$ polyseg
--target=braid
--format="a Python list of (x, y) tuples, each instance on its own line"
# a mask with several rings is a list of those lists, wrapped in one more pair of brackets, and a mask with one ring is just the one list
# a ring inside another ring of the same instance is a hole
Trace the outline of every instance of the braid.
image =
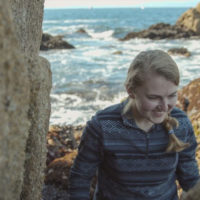
[(164, 121), (163, 124), (165, 128), (169, 135), (169, 142), (167, 147), (166, 152), (179, 152), (183, 150), (188, 147), (189, 147), (190, 144), (189, 143), (185, 143), (179, 140), (176, 136), (173, 129), (174, 127), (178, 127), (179, 125), (178, 121), (174, 118), (168, 115)]

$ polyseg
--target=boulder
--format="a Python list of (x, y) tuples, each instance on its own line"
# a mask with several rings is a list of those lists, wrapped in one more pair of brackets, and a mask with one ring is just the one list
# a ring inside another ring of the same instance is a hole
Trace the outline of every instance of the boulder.
[(44, 0), (31, 0), (33, 1), (27, 0), (9, 0), (15, 27), (15, 32), (19, 43), (19, 47), (22, 52), (25, 52), (28, 57), (31, 57), (38, 56), (40, 45), (42, 33), (41, 27), (42, 29), (43, 16)]
[(50, 34), (44, 33), (42, 35), (41, 45), (40, 46), (40, 50), (44, 50), (57, 49), (74, 49), (75, 47), (67, 42), (63, 40), (63, 36), (59, 35), (55, 36), (51, 36)]
[[(28, 104), (28, 111), (25, 113), (29, 122), (29, 127), (28, 132), (24, 131), (22, 135), (27, 135), (26, 146), (18, 151), (9, 146), (9, 151), (13, 151), (14, 155), (21, 155), (25, 154), (25, 160), (22, 167), (17, 170), (12, 170), (11, 174), (16, 175), (23, 174), (23, 181), (20, 195), (16, 194), (13, 198), (0, 198), (8, 200), (12, 199), (35, 200), (40, 200), (44, 179), (44, 171), (46, 159), (46, 135), (48, 131), (50, 112), (50, 91), (52, 83), (51, 77), (50, 64), (46, 59), (39, 56), (40, 45), (42, 34), (42, 26), (43, 16), (44, 0), (9, 0), (10, 4), (10, 10), (5, 14), (11, 13), (14, 24), (15, 35), (17, 39), (18, 49), (24, 57), (25, 66), (28, 72), (27, 76), (29, 84), (25, 84), (25, 85), (29, 91), (29, 96), (30, 100)], [(25, 112), (27, 105), (21, 101), (21, 113)], [(15, 84), (16, 89), (12, 95), (18, 94), (17, 84)], [(14, 79), (18, 78), (18, 76), (10, 77), (14, 84)], [(10, 138), (9, 141), (15, 141), (19, 145), (18, 140)], [(15, 131), (16, 135), (20, 140), (19, 133)], [(5, 27), (11, 23), (4, 23)], [(21, 185), (15, 182), (16, 186)], [(1, 178), (0, 180), (0, 185), (2, 185)], [(17, 115), (15, 119), (19, 119)], [(5, 3), (6, 1), (0, 0)]]
[(29, 133), (26, 146), (26, 159), (24, 165), (24, 180), (21, 195), (22, 200), (41, 200), (41, 195), (42, 189), (44, 182), (44, 171), (46, 163), (46, 155), (47, 151), (46, 144), (46, 135), (48, 131), (51, 106), (50, 105), (50, 96), (51, 84), (52, 82), (51, 77), (50, 64), (45, 58), (37, 56), (33, 58), (31, 57), (27, 58), (28, 67), (29, 73), (29, 81), (31, 86), (30, 91), (30, 100), (29, 107), (28, 116), (30, 123)]
[(20, 50), (15, 33), (15, 29), (11, 14), (11, 10), (9, 5), (9, 1), (0, 0), (0, 71), (0, 144), (0, 200), (19, 200), (23, 182), (24, 164), (26, 157), (25, 149), (28, 136), (28, 132), (30, 125), (28, 117), (28, 113), (30, 97), (30, 85), (28, 75), (28, 68), (23, 55)]
[(181, 16), (177, 21), (176, 24), (177, 25), (188, 30), (194, 31), (196, 34), (200, 35), (200, 3), (199, 3), (196, 8), (192, 8), (188, 10), (184, 13)]
[(172, 48), (168, 50), (168, 53), (171, 55), (181, 55), (187, 57), (191, 56), (191, 53), (187, 50), (189, 49), (185, 48), (181, 47), (182, 48)]
[(195, 32), (191, 30), (187, 30), (176, 25), (172, 25), (163, 23), (159, 23), (149, 27), (148, 29), (137, 32), (130, 32), (123, 38), (119, 40), (123, 41), (135, 38), (148, 38), (153, 40), (168, 39), (174, 39), (185, 38), (189, 38), (195, 36), (196, 36)]

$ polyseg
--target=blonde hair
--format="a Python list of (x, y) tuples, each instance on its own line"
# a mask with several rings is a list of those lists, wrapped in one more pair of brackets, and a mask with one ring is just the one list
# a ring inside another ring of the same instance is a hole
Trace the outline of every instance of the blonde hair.
[[(129, 67), (127, 77), (125, 82), (125, 86), (127, 90), (131, 91), (135, 90), (138, 86), (140, 86), (145, 82), (146, 74), (150, 73), (151, 72), (155, 73), (164, 77), (178, 86), (180, 80), (180, 76), (177, 64), (174, 61), (167, 53), (161, 50), (152, 50), (148, 51), (144, 51), (138, 54), (133, 61)], [(189, 146), (189, 144), (183, 142), (178, 139), (173, 131), (174, 127), (178, 127), (178, 121), (174, 118), (169, 115), (168, 115), (164, 121), (163, 120), (163, 125), (168, 133), (169, 137), (169, 142), (166, 151), (169, 152), (177, 152), (181, 151)], [(123, 114), (130, 118), (130, 115), (129, 115), (133, 100), (133, 99), (129, 98), (128, 102), (124, 108), (123, 110)]]

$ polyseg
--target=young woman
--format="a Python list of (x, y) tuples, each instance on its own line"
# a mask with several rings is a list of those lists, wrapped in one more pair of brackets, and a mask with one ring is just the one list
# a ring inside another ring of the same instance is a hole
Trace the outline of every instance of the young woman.
[(177, 91), (179, 83), (179, 73), (177, 65), (168, 54), (160, 50), (143, 51), (135, 58), (130, 66), (125, 84), (126, 89), (129, 96), (125, 101), (119, 104), (111, 106), (99, 112), (88, 122), (83, 134), (79, 149), (78, 155), (71, 170), (70, 183), (70, 200), (89, 200), (89, 193), (91, 180), (97, 170), (97, 184), (94, 199), (97, 200), (178, 200), (176, 181), (177, 179), (184, 191), (187, 191), (196, 184), (199, 179), (198, 167), (195, 158), (195, 151), (197, 145), (191, 124), (185, 113), (174, 106), (177, 100)]

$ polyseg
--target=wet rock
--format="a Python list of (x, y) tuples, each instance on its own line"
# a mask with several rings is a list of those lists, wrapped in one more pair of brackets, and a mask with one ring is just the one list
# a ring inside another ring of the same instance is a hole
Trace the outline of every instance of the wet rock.
[(122, 55), (124, 53), (121, 51), (116, 51), (112, 53), (115, 55)]
[(75, 158), (77, 154), (77, 150), (72, 150), (70, 153), (70, 151), (66, 153), (65, 154), (63, 157), (54, 159), (47, 167), (45, 171), (45, 183), (48, 184), (56, 184), (54, 185), (62, 186), (62, 188), (67, 188), (69, 183), (69, 175), (71, 167)]
[(45, 174), (43, 192), (42, 194), (43, 196), (42, 200), (68, 200), (68, 184), (69, 184), (68, 180), (71, 167), (75, 158), (77, 154), (77, 147), (80, 142), (80, 137), (81, 137), (84, 126), (61, 126), (55, 125), (50, 127), (47, 136), (47, 150), (48, 148)]
[(63, 40), (63, 36), (61, 35), (53, 36), (49, 34), (45, 33), (42, 34), (42, 39), (40, 47), (40, 50), (44, 50), (57, 49), (74, 49), (75, 47), (67, 42)]
[(164, 23), (159, 23), (148, 27), (150, 28), (137, 32), (131, 32), (127, 34), (124, 38), (120, 39), (122, 41), (129, 40), (135, 38), (148, 38), (153, 40), (168, 39), (173, 39), (186, 38), (190, 38), (194, 36), (196, 36), (196, 34), (195, 32), (191, 30), (187, 30), (177, 25), (172, 25)]
[(172, 48), (168, 50), (168, 53), (171, 55), (181, 55), (187, 57), (191, 56), (191, 54), (188, 50), (187, 48)]
[(177, 25), (188, 30), (194, 31), (196, 34), (200, 35), (200, 3), (199, 3), (196, 8), (192, 8), (188, 10), (184, 13), (181, 16), (177, 21), (176, 24)]
[(49, 131), (47, 135), (47, 147), (48, 151), (47, 154), (47, 158), (46, 162), (47, 166), (55, 159), (58, 158), (63, 157), (67, 154), (73, 150), (77, 148), (80, 141), (81, 133), (82, 135), (83, 126), (79, 126), (75, 127), (71, 126), (62, 126), (64, 127), (53, 125), (55, 126), (50, 126)]
[(86, 34), (88, 33), (82, 28), (79, 29), (75, 32), (79, 33)]

